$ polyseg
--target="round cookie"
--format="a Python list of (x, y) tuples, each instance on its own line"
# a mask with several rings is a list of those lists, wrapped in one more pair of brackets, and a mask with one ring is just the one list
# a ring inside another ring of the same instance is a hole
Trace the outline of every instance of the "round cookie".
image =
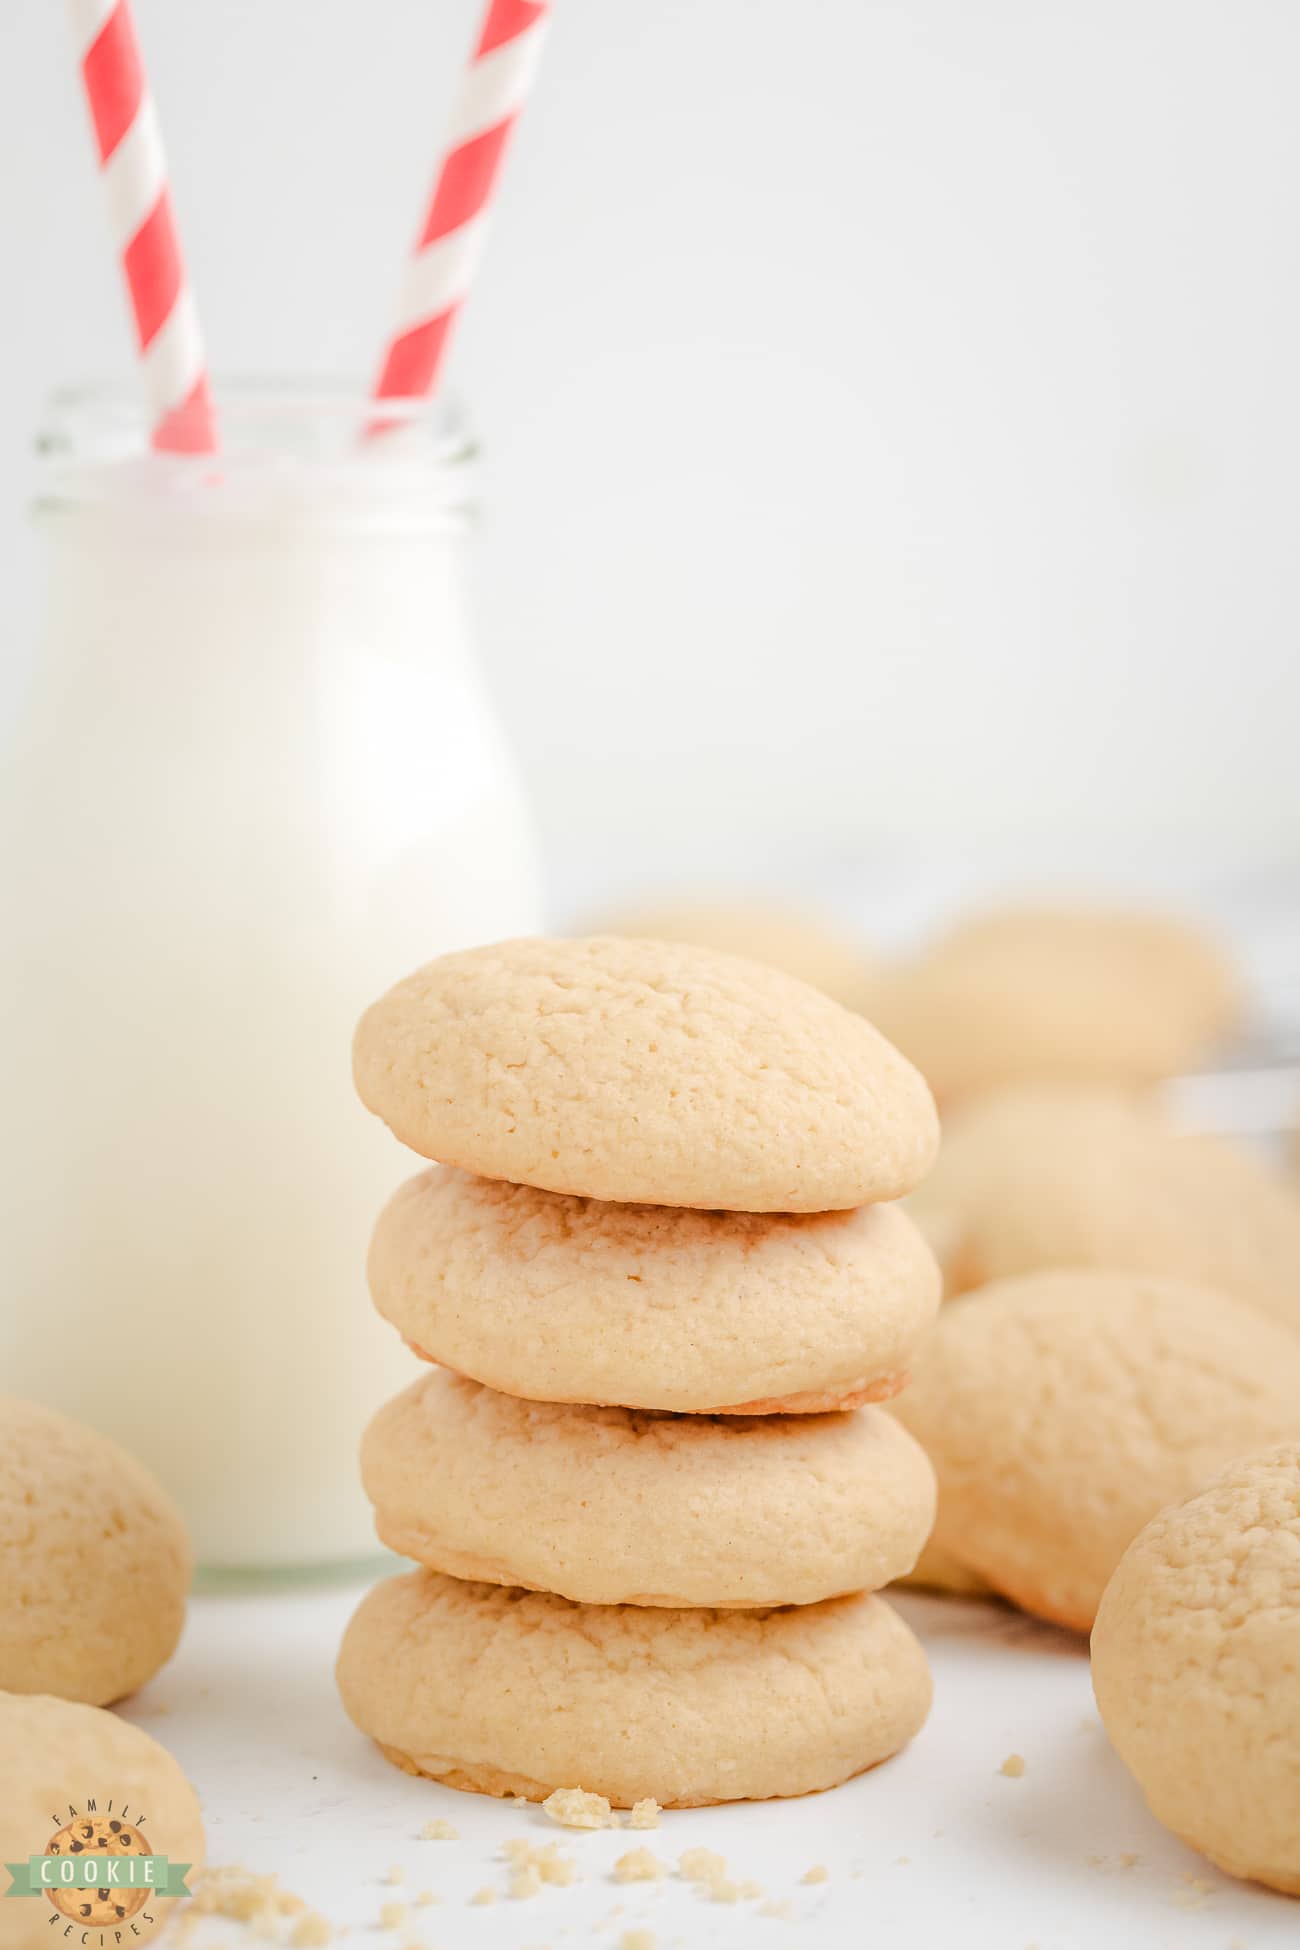
[(822, 917), (802, 909), (760, 899), (727, 898), (710, 901), (696, 896), (645, 906), (611, 918), (600, 933), (685, 943), (742, 957), (782, 971), (818, 989), (847, 1008), (868, 1013), (880, 974), (862, 948)]
[(1181, 1135), (1152, 1107), (1114, 1092), (1024, 1087), (995, 1094), (954, 1115), (945, 1128), (944, 1146), (932, 1176), (908, 1204), (927, 1227), (942, 1213), (961, 1239), (949, 1271), (963, 1287), (1052, 1265), (1109, 1267), (1188, 1280), (1235, 1293), (1300, 1331), (1300, 1195), (1284, 1173), (1250, 1149), (1218, 1137)]
[(541, 1401), (566, 1401), (698, 1413), (814, 1410), (896, 1393), (938, 1307), (939, 1269), (916, 1227), (898, 1207), (886, 1204), (815, 1215), (731, 1214), (569, 1198), (441, 1167), (424, 1172), (401, 1186), (378, 1221), (367, 1272), (375, 1305), (419, 1353), (502, 1392)]
[(548, 1591), (588, 1604), (726, 1608), (804, 1605), (847, 1591), (878, 1589), (913, 1566), (934, 1520), (934, 1472), (920, 1447), (883, 1409), (793, 1417), (680, 1416), (533, 1402), (497, 1393), (437, 1369), (378, 1411), (363, 1439), (360, 1465), (382, 1542), (409, 1558), (455, 1577)]
[[(98, 1708), (47, 1695), (0, 1693), (0, 1861), (21, 1862), (41, 1853), (152, 1853), (201, 1866), (206, 1852), (201, 1812), (194, 1791), (172, 1756), (136, 1726)], [(77, 1927), (71, 1941), (79, 1944), (85, 1931), (122, 1932), (122, 1941), (145, 1940), (159, 1932), (176, 1899), (159, 1899), (146, 1889), (58, 1890), (39, 1898), (0, 1902), (0, 1950), (30, 1950), (63, 1937), (67, 1926), (56, 1923), (50, 1904)], [(58, 1810), (71, 1817), (55, 1832)], [(94, 1815), (85, 1806), (90, 1796), (100, 1804)], [(119, 1813), (107, 1813), (109, 1796)]]
[(1300, 1441), (1235, 1461), (1199, 1493), (1157, 1515), (1127, 1549), (1103, 1597), (1092, 1636), (1092, 1678), (1100, 1715), (1115, 1749), (1137, 1779), (1156, 1818), (1225, 1871), (1300, 1896)]
[(1241, 1011), (1236, 975), (1219, 946), (1194, 927), (1164, 916), (1130, 910), (1025, 904), (974, 917), (953, 927), (910, 967), (899, 971), (873, 1001), (879, 1025), (919, 1067), (942, 1103), (1007, 1083), (1024, 1080), (1144, 1083), (1188, 1069), (1234, 1028)]
[(925, 1723), (932, 1688), (924, 1655), (911, 1631), (883, 1600), (863, 1593), (780, 1610), (728, 1611), (575, 1606), (561, 1597), (451, 1579), (425, 1570), (379, 1584), (366, 1596), (347, 1628), (336, 1671), (343, 1702), (352, 1720), (398, 1765), (461, 1789), (540, 1800), (557, 1788), (578, 1785), (622, 1808), (651, 1796), (665, 1807), (793, 1796), (833, 1786), (897, 1753)]
[(934, 1101), (919, 1075), (870, 1024), (777, 970), (699, 948), (648, 940), (590, 937), (576, 940), (523, 939), (443, 957), (398, 984), (363, 1015), (354, 1042), (354, 1074), (360, 1098), (414, 1151), (489, 1177), (602, 1200), (742, 1211), (819, 1212), (902, 1195), (925, 1174), (938, 1144)]
[(1071, 1270), (1030, 1275), (997, 1283), (945, 1307), (911, 1386), (892, 1410), (929, 1453), (940, 1483), (935, 1542), (1027, 1611), (1079, 1631), (1090, 1629), (1105, 1584), (1132, 1538), (1160, 1507), (1194, 1487), (1233, 1456), (1300, 1431), (1300, 1340), (1249, 1305), (1212, 1290), (1134, 1275)]
[(143, 1466), (117, 1444), (42, 1404), (0, 1396), (0, 1591), (0, 1690), (54, 1694), (99, 1706), (118, 1699), (142, 1686), (170, 1657), (181, 1635), (193, 1559), (179, 1510)]

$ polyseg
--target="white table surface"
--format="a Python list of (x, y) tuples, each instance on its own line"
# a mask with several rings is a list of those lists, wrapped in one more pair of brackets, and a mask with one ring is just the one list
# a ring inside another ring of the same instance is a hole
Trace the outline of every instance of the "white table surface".
[[(899, 1605), (928, 1645), (937, 1691), (930, 1723), (906, 1754), (834, 1792), (793, 1801), (665, 1814), (655, 1833), (576, 1833), (556, 1827), (538, 1810), (457, 1793), (397, 1772), (345, 1720), (332, 1681), (334, 1651), (359, 1591), (354, 1587), (197, 1596), (180, 1650), (167, 1669), (123, 1710), (176, 1754), (200, 1792), (207, 1818), (210, 1860), (269, 1873), (373, 1950), (560, 1950), (576, 1944), (617, 1947), (625, 1930), (651, 1929), (657, 1948), (832, 1950), (832, 1946), (958, 1946), (964, 1950), (1295, 1950), (1300, 1941), (1300, 1903), (1227, 1879), (1160, 1829), (1107, 1743), (1094, 1710), (1084, 1644), (997, 1607), (904, 1595)], [(659, 1885), (617, 1885), (609, 1874), (618, 1855), (643, 1844), (671, 1865), (685, 1848), (704, 1845), (726, 1857), (733, 1877), (762, 1883), (766, 1900), (791, 1904), (790, 1920), (759, 1915), (760, 1903), (716, 1904), (673, 1875)], [(579, 1882), (512, 1900), (501, 1845), (509, 1837), (559, 1842), (576, 1860)], [(392, 1935), (377, 1929), (380, 1906), (429, 1887), (440, 1897)], [(193, 1945), (235, 1950), (239, 1926), (212, 1920)], [(454, 1822), (461, 1840), (422, 1841), (418, 1830), (435, 1815)], [(1014, 1751), (1026, 1759), (1023, 1778), (1004, 1777), (1000, 1763)], [(498, 1891), (493, 1906), (474, 1907), (468, 1899), (486, 1884)], [(805, 1885), (805, 1870), (822, 1863), (827, 1881)], [(392, 1865), (405, 1869), (405, 1889), (388, 1886)]]

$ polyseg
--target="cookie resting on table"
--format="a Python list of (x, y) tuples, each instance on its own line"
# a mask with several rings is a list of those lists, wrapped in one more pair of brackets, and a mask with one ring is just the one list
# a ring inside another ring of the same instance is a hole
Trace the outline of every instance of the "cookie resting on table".
[(400, 1767), (464, 1790), (538, 1800), (575, 1782), (621, 1808), (652, 1797), (663, 1807), (800, 1795), (837, 1784), (893, 1755), (919, 1731), (928, 1713), (932, 1686), (923, 1652), (911, 1631), (883, 1599), (863, 1594), (773, 1611), (670, 1610), (624, 1606), (578, 1606), (556, 1596), (471, 1583), (421, 1571), (381, 1583), (364, 1598), (345, 1634), (337, 1670), (343, 1702), (352, 1720)]

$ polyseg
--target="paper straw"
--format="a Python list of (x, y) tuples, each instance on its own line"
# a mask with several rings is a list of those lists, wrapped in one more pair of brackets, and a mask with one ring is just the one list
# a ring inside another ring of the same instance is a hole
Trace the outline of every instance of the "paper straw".
[(491, 0), (454, 108), (448, 143), (404, 282), (395, 326), (375, 389), (376, 398), (421, 397), (436, 391), (451, 325), (470, 288), (481, 254), (488, 212), (507, 142), (533, 81), (548, 14), (547, 0)]
[(181, 254), (157, 119), (128, 0), (67, 0), (111, 219), (114, 245), (120, 256), (132, 311), (153, 424), (151, 437), (154, 448), (178, 452), (212, 452), (217, 444), (201, 333)]

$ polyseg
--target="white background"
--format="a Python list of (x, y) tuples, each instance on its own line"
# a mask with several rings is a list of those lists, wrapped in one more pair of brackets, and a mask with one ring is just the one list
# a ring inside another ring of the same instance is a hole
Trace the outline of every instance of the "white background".
[[(724, 869), (790, 877), (800, 863), (1025, 845), (1107, 867), (1145, 851), (1235, 870), (1300, 854), (1300, 670), (1295, 550), (1300, 338), (1300, 7), (1272, 0), (558, 0), (540, 88), (516, 143), (485, 268), (455, 346), (453, 386), (466, 395), (491, 452), (492, 522), (479, 552), (478, 602), (483, 653), (538, 804), (553, 872), (669, 878)], [(171, 154), (179, 208), (216, 367), (368, 374), (431, 174), (442, 121), (476, 18), (473, 0), (136, 0)], [(6, 266), (0, 369), (0, 564), (6, 587), (5, 693), (30, 642), (35, 543), (25, 530), (26, 446), (47, 387), (72, 376), (130, 373), (130, 345), (59, 0), (13, 0), (0, 11), (0, 223)]]

